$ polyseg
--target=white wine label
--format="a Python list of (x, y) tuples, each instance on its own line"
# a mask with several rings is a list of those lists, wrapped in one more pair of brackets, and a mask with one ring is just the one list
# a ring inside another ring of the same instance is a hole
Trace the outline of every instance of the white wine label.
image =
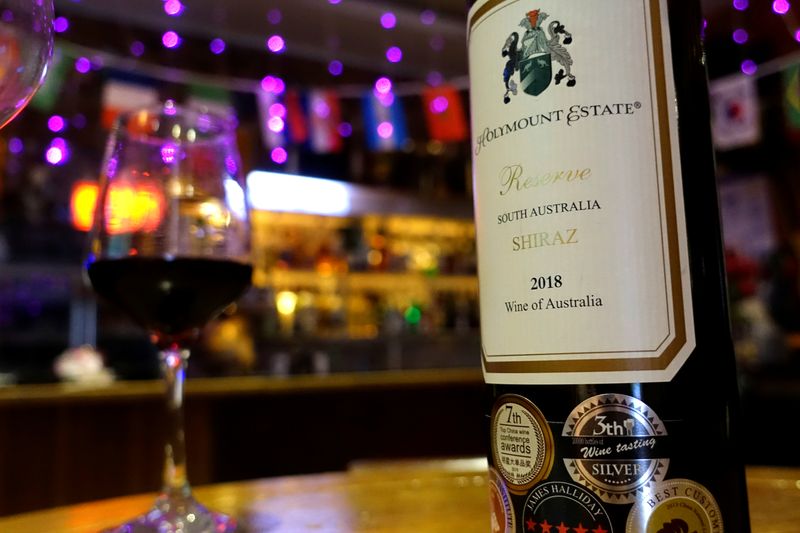
[(543, 531), (553, 533), (557, 532), (598, 533), (615, 533), (607, 512), (602, 503), (592, 494), (581, 486), (566, 482), (554, 481), (540, 484), (528, 495), (523, 510), (523, 530), (535, 532)]
[(640, 493), (665, 478), (670, 462), (664, 446), (667, 433), (663, 422), (647, 405), (633, 397), (617, 394), (604, 394), (587, 399), (571, 412), (564, 426), (562, 435), (570, 440), (564, 446), (564, 463), (572, 479), (595, 492), (604, 502), (617, 504), (632, 504)]
[(695, 346), (671, 53), (665, 0), (607, 0), (591, 3), (581, 0), (488, 0), (475, 3), (468, 18), (472, 114), (474, 192), (478, 237), (483, 368), (487, 383), (512, 384), (561, 384), (668, 381), (676, 374)]
[(549, 475), (554, 461), (554, 442), (551, 430), (541, 411), (532, 403), (524, 397), (515, 395), (504, 395), (497, 399), (493, 408), (491, 419), (491, 444), (494, 464), (513, 493), (523, 493), (536, 483)]
[(626, 533), (725, 533), (720, 509), (715, 499), (705, 487), (693, 481), (685, 479), (672, 479), (658, 484), (650, 490), (641, 495), (629, 514), (626, 526)]
[(515, 515), (512, 502), (505, 483), (494, 468), (489, 468), (490, 513), (491, 531), (494, 533), (516, 533), (516, 524)]

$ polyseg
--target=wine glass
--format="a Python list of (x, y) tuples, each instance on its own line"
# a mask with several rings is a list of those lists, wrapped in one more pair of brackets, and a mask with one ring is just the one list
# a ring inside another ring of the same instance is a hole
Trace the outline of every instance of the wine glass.
[(53, 7), (52, 0), (0, 0), (0, 129), (10, 121), (24, 108), (43, 81), (53, 50)]
[(249, 261), (249, 230), (244, 183), (239, 172), (240, 164), (231, 120), (178, 106), (169, 101), (164, 106), (123, 115), (117, 120), (106, 147), (87, 263), (88, 276), (97, 294), (115, 305), (148, 331), (160, 354), (161, 367), (166, 384), (167, 424), (163, 486), (151, 510), (111, 532), (225, 532), (236, 530), (235, 519), (208, 510), (193, 498), (186, 471), (182, 408), (184, 375), (191, 345), (204, 325), (240, 296), (250, 284), (252, 271)]

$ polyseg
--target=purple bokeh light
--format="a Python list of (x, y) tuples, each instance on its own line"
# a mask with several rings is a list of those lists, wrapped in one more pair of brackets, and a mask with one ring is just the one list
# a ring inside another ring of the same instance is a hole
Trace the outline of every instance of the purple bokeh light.
[(272, 116), (267, 120), (267, 125), (270, 130), (276, 133), (282, 132), (284, 130), (285, 126), (284, 120), (278, 116)]
[(372, 91), (374, 95), (381, 105), (385, 107), (390, 107), (394, 103), (395, 97), (394, 93), (390, 91), (386, 93), (380, 93), (376, 91)]
[(329, 104), (323, 99), (317, 99), (313, 102), (312, 109), (315, 115), (323, 119), (330, 117), (331, 110)]
[(742, 28), (737, 28), (732, 35), (733, 40), (738, 44), (743, 44), (747, 42), (749, 38), (748, 32)]
[(737, 10), (742, 11), (746, 10), (749, 6), (749, 0), (733, 0), (733, 7)]
[(328, 65), (328, 70), (330, 74), (334, 76), (338, 76), (342, 74), (343, 70), (343, 63), (338, 60), (332, 60)]
[(282, 36), (278, 35), (273, 35), (268, 38), (266, 43), (268, 50), (274, 53), (282, 53), (285, 49), (285, 42)]
[(281, 10), (277, 8), (274, 8), (267, 12), (267, 19), (271, 24), (275, 25), (279, 24), (282, 20), (282, 14)]
[(87, 121), (85, 116), (81, 113), (77, 113), (72, 117), (71, 122), (74, 127), (78, 129), (83, 129), (86, 125)]
[(436, 19), (436, 15), (434, 11), (428, 9), (421, 12), (420, 15), (420, 20), (422, 24), (427, 25), (431, 25), (435, 23)]
[(392, 123), (387, 121), (385, 121), (380, 123), (377, 127), (377, 133), (381, 138), (386, 139), (390, 138), (393, 134), (394, 129)]
[(343, 137), (351, 137), (353, 129), (351, 124), (347, 122), (343, 122), (338, 125), (337, 130), (339, 134)]
[(794, 34), (794, 37), (797, 42), (800, 42), (800, 28), (796, 30)]
[(429, 107), (432, 113), (436, 114), (440, 114), (446, 111), (449, 106), (449, 100), (444, 96), (441, 95), (434, 98), (431, 102)]
[(50, 164), (56, 166), (64, 164), (68, 159), (69, 153), (66, 141), (62, 138), (57, 137), (52, 140), (45, 153), (45, 160)]
[(169, 116), (173, 116), (177, 114), (177, 108), (175, 104), (175, 101), (171, 99), (167, 99), (164, 103), (163, 110), (164, 113)]
[(337, 5), (337, 4), (341, 3), (341, 0), (328, 0), (329, 3), (333, 5)]
[(53, 115), (48, 118), (47, 125), (49, 130), (56, 133), (61, 131), (65, 129), (66, 124), (65, 120), (59, 115)]
[(401, 61), (403, 55), (402, 51), (399, 47), (395, 46), (392, 46), (387, 49), (386, 54), (385, 54), (388, 61), (392, 63), (397, 63)]
[(171, 49), (175, 48), (179, 46), (181, 40), (179, 35), (173, 30), (170, 30), (165, 32), (162, 36), (162, 44), (167, 48)]
[(8, 149), (10, 153), (15, 154), (20, 154), (24, 150), (24, 146), (23, 142), (20, 138), (16, 137), (11, 137), (8, 142)]
[(163, 163), (168, 165), (174, 163), (176, 158), (177, 148), (174, 144), (168, 143), (161, 147), (160, 153)]
[(270, 93), (274, 92), (276, 84), (276, 77), (268, 75), (261, 79), (261, 89), (265, 92)]
[(238, 171), (238, 165), (234, 157), (229, 155), (225, 157), (224, 162), (227, 171), (232, 175), (236, 175)]
[(62, 16), (58, 16), (53, 21), (53, 30), (57, 33), (62, 33), (66, 31), (69, 27), (69, 22), (67, 18)]
[(428, 84), (435, 87), (441, 85), (443, 82), (443, 76), (440, 72), (436, 71), (431, 71), (426, 75), (426, 80)]
[(380, 18), (380, 22), (382, 27), (386, 29), (391, 29), (395, 27), (397, 22), (396, 17), (394, 13), (389, 11), (382, 14)]
[(184, 6), (180, 0), (166, 0), (163, 5), (164, 12), (170, 16), (177, 16), (181, 15), (184, 10)]
[(432, 50), (439, 52), (443, 50), (444, 46), (444, 38), (440, 35), (435, 35), (430, 38), (429, 44)]
[(130, 51), (132, 55), (136, 57), (140, 57), (144, 54), (145, 50), (145, 46), (142, 42), (137, 40), (130, 44)]
[(375, 91), (379, 94), (387, 94), (391, 91), (392, 87), (392, 83), (390, 79), (386, 77), (382, 77), (375, 81)]
[(215, 38), (209, 43), (209, 48), (212, 53), (216, 55), (222, 54), (225, 50), (226, 44), (224, 40), (220, 38)]
[(270, 105), (269, 110), (269, 116), (274, 116), (282, 118), (286, 117), (286, 108), (283, 104), (279, 103), (274, 103)]
[(786, 0), (774, 0), (772, 4), (772, 8), (775, 13), (780, 15), (784, 15), (788, 12), (791, 7), (790, 3)]
[(758, 68), (757, 64), (753, 60), (747, 59), (741, 62), (741, 71), (748, 76), (753, 75), (757, 72)]
[(88, 73), (91, 69), (91, 63), (89, 59), (85, 57), (80, 57), (76, 59), (74, 67), (76, 71), (83, 74)]
[(288, 158), (288, 155), (286, 151), (283, 147), (277, 147), (271, 150), (270, 156), (273, 162), (278, 164), (282, 164), (286, 162)]

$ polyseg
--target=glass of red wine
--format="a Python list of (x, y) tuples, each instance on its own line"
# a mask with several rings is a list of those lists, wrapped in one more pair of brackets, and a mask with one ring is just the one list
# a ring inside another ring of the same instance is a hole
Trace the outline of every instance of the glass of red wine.
[(191, 347), (204, 325), (237, 299), (249, 287), (252, 271), (249, 261), (249, 229), (246, 197), (232, 120), (202, 112), (182, 108), (169, 101), (162, 106), (119, 116), (109, 138), (103, 165), (87, 263), (88, 276), (97, 295), (116, 306), (146, 330), (158, 350), (166, 388), (167, 418), (163, 487), (150, 511), (110, 531), (123, 533), (150, 532), (198, 533), (236, 531), (236, 520), (205, 508), (193, 498), (187, 476), (182, 411), (184, 376)]
[(16, 116), (26, 105), (44, 80), (53, 51), (53, 7), (52, 0), (0, 0), (0, 129)]

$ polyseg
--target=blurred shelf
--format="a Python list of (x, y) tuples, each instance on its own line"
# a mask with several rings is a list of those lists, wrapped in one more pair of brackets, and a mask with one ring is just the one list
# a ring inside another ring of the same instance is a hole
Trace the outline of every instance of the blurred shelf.
[[(311, 392), (354, 390), (365, 391), (376, 389), (394, 389), (427, 385), (437, 385), (448, 386), (470, 384), (479, 385), (484, 382), (479, 368), (457, 369), (412, 370), (332, 374), (323, 376), (313, 375), (302, 375), (286, 377), (253, 376), (241, 377), (195, 378), (186, 381), (186, 394), (188, 398), (196, 397), (223, 396), (301, 394)], [(103, 385), (64, 383), (36, 385), (14, 385), (0, 388), (0, 406), (15, 407), (22, 403), (85, 402), (101, 402), (113, 400), (148, 399), (160, 399), (163, 393), (163, 383), (158, 380), (126, 381)]]
[(426, 289), (437, 292), (461, 292), (476, 293), (478, 289), (477, 277), (473, 275), (428, 275), (421, 273), (357, 272), (338, 274), (323, 274), (316, 271), (274, 270), (268, 273), (258, 273), (254, 278), (254, 284), (259, 287), (269, 286), (278, 289), (310, 289), (321, 290), (338, 288), (358, 291), (385, 292)]

